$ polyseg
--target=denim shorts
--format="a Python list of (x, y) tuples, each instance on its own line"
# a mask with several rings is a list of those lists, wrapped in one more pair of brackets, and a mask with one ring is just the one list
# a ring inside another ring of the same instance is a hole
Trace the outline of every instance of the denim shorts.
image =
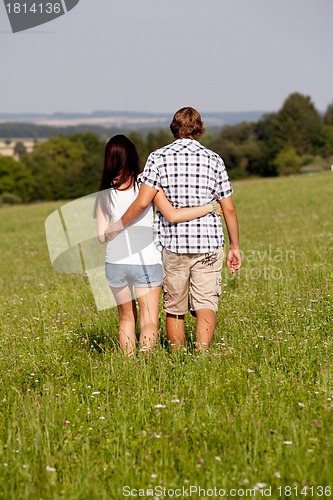
[(163, 273), (161, 264), (145, 265), (135, 265), (111, 263), (106, 262), (105, 267), (106, 280), (108, 285), (115, 288), (120, 288), (128, 285), (132, 285), (136, 288), (149, 288), (161, 286), (163, 281)]

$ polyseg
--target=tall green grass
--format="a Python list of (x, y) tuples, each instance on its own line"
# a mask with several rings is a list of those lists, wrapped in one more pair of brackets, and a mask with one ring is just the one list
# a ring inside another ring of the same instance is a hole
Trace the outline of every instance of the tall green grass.
[[(119, 350), (117, 340), (117, 314), (115, 310), (97, 311), (86, 277), (56, 273), (50, 266), (44, 232), (44, 220), (60, 203), (52, 203), (0, 208), (1, 248), (0, 425), (0, 496), (5, 499), (118, 499), (130, 491), (142, 494), (147, 489), (158, 498), (163, 486), (170, 497), (175, 488), (202, 487), (201, 498), (208, 498), (212, 489), (236, 491), (234, 498), (246, 497), (246, 488), (263, 498), (260, 488), (270, 488), (271, 498), (288, 498), (288, 485), (298, 494), (307, 487), (308, 496), (327, 498), (318, 487), (333, 486), (333, 384), (332, 380), (333, 342), (332, 314), (333, 242), (333, 176), (330, 172), (317, 175), (235, 183), (235, 198), (240, 224), (243, 267), (234, 278), (223, 271), (223, 288), (213, 346), (207, 354), (197, 354), (192, 347), (195, 325), (193, 318), (187, 317), (188, 350), (184, 353), (171, 353), (161, 344), (151, 356), (126, 359)], [(164, 316), (161, 310), (160, 326), (162, 342), (165, 337)]]

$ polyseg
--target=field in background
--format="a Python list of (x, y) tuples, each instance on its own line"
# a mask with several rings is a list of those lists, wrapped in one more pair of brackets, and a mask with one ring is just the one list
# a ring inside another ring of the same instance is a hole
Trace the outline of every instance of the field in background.
[[(117, 346), (117, 313), (113, 310), (97, 312), (86, 277), (56, 273), (50, 266), (44, 232), (44, 220), (61, 203), (46, 203), (27, 206), (1, 207), (0, 212), (1, 242), (0, 397), (0, 498), (9, 499), (119, 499), (131, 491), (152, 489), (153, 497), (159, 497), (160, 487), (172, 492), (179, 488), (202, 487), (201, 498), (211, 497), (209, 489), (235, 491), (234, 499), (249, 496), (248, 489), (262, 498), (261, 487), (273, 498), (301, 497), (326, 498), (333, 494), (333, 326), (333, 173), (235, 183), (235, 201), (239, 217), (244, 265), (232, 279), (223, 271), (224, 283), (213, 346), (209, 353), (198, 355), (192, 348), (194, 320), (187, 317), (188, 351), (183, 354), (171, 354), (162, 344), (151, 357), (124, 358)], [(161, 338), (165, 338), (164, 314), (160, 313)]]

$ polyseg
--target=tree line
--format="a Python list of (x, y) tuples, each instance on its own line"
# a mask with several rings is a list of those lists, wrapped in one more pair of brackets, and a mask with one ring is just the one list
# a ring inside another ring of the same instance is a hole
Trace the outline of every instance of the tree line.
[[(256, 122), (245, 122), (224, 127), (215, 133), (208, 131), (201, 140), (202, 144), (217, 152), (224, 160), (231, 179), (239, 179), (257, 176), (267, 177), (317, 171), (329, 168), (333, 161), (333, 102), (329, 104), (324, 114), (319, 114), (310, 97), (294, 92), (287, 98), (278, 112), (266, 115)], [(66, 136), (59, 134), (37, 144), (32, 152), (28, 154), (21, 148), (17, 148), (18, 160), (8, 157), (0, 157), (0, 201), (10, 203), (77, 198), (97, 191), (103, 167), (105, 143), (107, 139), (91, 131), (83, 131)], [(150, 152), (171, 142), (173, 138), (169, 131), (164, 129), (146, 134), (139, 131), (124, 132), (137, 146), (143, 167)]]

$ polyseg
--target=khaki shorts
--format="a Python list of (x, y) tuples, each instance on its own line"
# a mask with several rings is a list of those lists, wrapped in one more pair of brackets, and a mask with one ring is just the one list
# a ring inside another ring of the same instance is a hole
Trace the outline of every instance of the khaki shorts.
[(190, 307), (194, 311), (205, 308), (210, 309), (216, 312), (218, 308), (218, 300), (221, 293), (221, 274), (224, 255), (223, 246), (211, 252), (203, 254), (177, 254), (169, 251), (164, 248), (162, 254), (164, 274), (163, 284), (164, 296), (164, 308), (167, 313), (175, 315), (183, 315), (187, 313)]

